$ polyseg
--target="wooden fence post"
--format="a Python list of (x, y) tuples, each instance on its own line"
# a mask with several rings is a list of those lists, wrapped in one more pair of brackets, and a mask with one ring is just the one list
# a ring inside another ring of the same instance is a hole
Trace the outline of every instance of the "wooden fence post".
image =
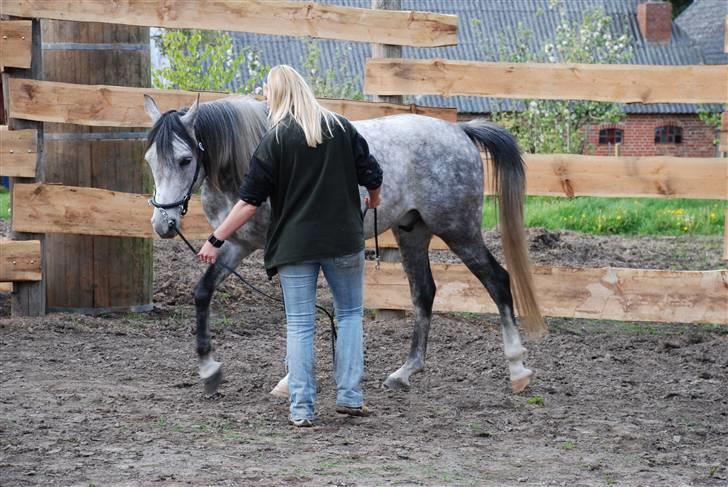
[[(34, 19), (32, 23), (32, 42), (31, 65), (30, 69), (5, 68), (2, 78), (4, 109), (8, 117), (8, 128), (12, 130), (23, 129), (35, 129), (37, 133), (37, 150), (36, 173), (35, 179), (15, 177), (11, 178), (11, 187), (17, 183), (41, 182), (45, 180), (43, 149), (43, 123), (10, 118), (9, 105), (8, 81), (10, 77), (40, 79), (42, 78), (42, 56), (41, 27), (40, 20)], [(10, 238), (14, 240), (39, 240), (41, 244), (41, 280), (31, 282), (23, 281), (15, 282), (11, 303), (11, 315), (16, 316), (41, 316), (46, 314), (46, 265), (44, 256), (45, 238), (43, 234), (11, 232)], [(10, 208), (12, 208), (12, 195)], [(11, 223), (13, 217), (11, 212)]]
[[(372, 44), (372, 58), (402, 58), (402, 46), (382, 44)], [(401, 0), (372, 0), (372, 9), (397, 10), (401, 10)], [(398, 248), (380, 248), (380, 256), (382, 262), (401, 262), (401, 256)], [(396, 319), (403, 319), (405, 316), (405, 312), (401, 310), (375, 310), (377, 319), (387, 320)], [(403, 104), (403, 96), (399, 95), (391, 96), (385, 96), (373, 95), (373, 101)], [(386, 194), (382, 196), (386, 199)]]

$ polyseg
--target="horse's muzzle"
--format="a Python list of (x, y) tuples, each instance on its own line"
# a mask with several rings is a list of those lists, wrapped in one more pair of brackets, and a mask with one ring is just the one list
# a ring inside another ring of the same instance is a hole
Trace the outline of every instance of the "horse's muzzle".
[(155, 209), (151, 221), (154, 231), (158, 234), (160, 238), (167, 239), (174, 238), (176, 235), (175, 226), (180, 225), (180, 216), (173, 214), (174, 211), (167, 210), (165, 215), (157, 209)]

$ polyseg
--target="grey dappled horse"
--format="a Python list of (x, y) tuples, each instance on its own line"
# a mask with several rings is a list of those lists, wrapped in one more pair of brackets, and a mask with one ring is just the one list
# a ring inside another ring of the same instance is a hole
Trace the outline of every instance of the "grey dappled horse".
[[(465, 123), (454, 123), (418, 115), (397, 115), (354, 123), (384, 171), (381, 205), (378, 210), (378, 231), (392, 229), (400, 249), (404, 269), (408, 277), (415, 314), (411, 348), (406, 362), (385, 380), (384, 386), (404, 391), (409, 388), (411, 375), (423, 370), (436, 287), (430, 269), (428, 249), (433, 234), (441, 237), (485, 287), (497, 306), (500, 314), (504, 347), (513, 391), (521, 392), (531, 380), (532, 371), (523, 366), (525, 350), (515, 323), (512, 288), (527, 332), (539, 335), (546, 330), (533, 293), (523, 220), (523, 205), (525, 178), (523, 161), (513, 137), (505, 130), (482, 120)], [(252, 154), (267, 129), (265, 104), (249, 97), (233, 96), (204, 104), (194, 103), (191, 108), (161, 113), (153, 99), (145, 95), (145, 109), (155, 124), (149, 134), (145, 158), (151, 167), (156, 187), (155, 199), (158, 204), (175, 202), (172, 208), (155, 208), (151, 223), (161, 238), (171, 238), (176, 235), (170, 224), (179, 225), (184, 211), (180, 202), (195, 188), (202, 186), (202, 204), (210, 225), (218, 227), (238, 199), (238, 191)], [(208, 327), (209, 307), (214, 290), (230, 272), (216, 264), (208, 267), (196, 287), (197, 350), (200, 360), (200, 376), (213, 392), (221, 378), (221, 364), (213, 359)], [(479, 149), (490, 152), (499, 199), (500, 221), (505, 259), (511, 275), (496, 261), (483, 242), (481, 231), (484, 171)], [(236, 232), (221, 249), (218, 260), (233, 269), (253, 251), (263, 247), (271, 210), (267, 201), (261, 206), (253, 219)], [(373, 237), (372, 215), (370, 211), (364, 222), (365, 238)]]

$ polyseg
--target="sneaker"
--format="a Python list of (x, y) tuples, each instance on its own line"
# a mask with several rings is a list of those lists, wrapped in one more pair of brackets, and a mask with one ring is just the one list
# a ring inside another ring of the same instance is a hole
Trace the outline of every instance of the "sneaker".
[(299, 419), (295, 419), (291, 417), (289, 417), (288, 421), (289, 425), (302, 428), (313, 427), (313, 421), (310, 419), (305, 418)]
[(369, 408), (365, 405), (358, 407), (351, 407), (347, 406), (337, 405), (336, 408), (336, 412), (341, 414), (345, 414), (350, 416), (365, 417), (369, 416), (371, 412)]

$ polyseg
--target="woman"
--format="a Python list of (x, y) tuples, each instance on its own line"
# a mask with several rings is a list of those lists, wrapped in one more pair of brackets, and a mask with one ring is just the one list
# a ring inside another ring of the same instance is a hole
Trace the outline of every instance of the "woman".
[(269, 197), (272, 210), (264, 257), (266, 270), (270, 276), (278, 272), (284, 294), (287, 323), (287, 360), (289, 371), (290, 424), (300, 427), (313, 426), (316, 391), (314, 364), (315, 305), (318, 273), (321, 269), (332, 291), (338, 327), (335, 372), (337, 388), (337, 412), (358, 416), (369, 415), (360, 385), (363, 374), (363, 287), (364, 243), (358, 184), (369, 189), (364, 203), (371, 209), (379, 205), (382, 173), (378, 163), (369, 153), (367, 144), (348, 120), (321, 107), (304, 79), (291, 66), (281, 65), (270, 70), (264, 90), (269, 107), (270, 130), (266, 133), (255, 152), (240, 192), (241, 199), (205, 244), (198, 255), (201, 261), (212, 264), (222, 243), (255, 214), (257, 208)]

